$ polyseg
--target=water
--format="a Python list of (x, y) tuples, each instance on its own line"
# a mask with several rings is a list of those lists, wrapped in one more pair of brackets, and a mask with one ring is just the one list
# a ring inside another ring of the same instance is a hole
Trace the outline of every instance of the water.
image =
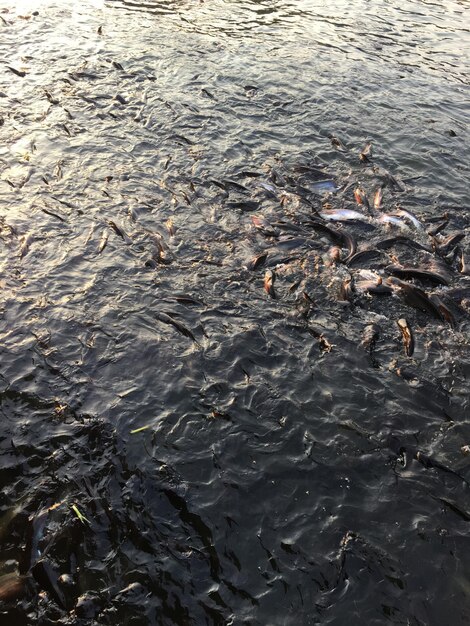
[[(297, 625), (302, 624), (467, 624), (470, 616), (468, 456), (468, 383), (469, 277), (459, 272), (459, 258), (432, 249), (428, 230), (448, 215), (442, 236), (468, 231), (468, 5), (459, 1), (245, 2), (38, 2), (3, 3), (1, 9), (0, 136), (0, 243), (1, 571), (21, 589), (7, 597), (5, 578), (0, 580), (1, 624)], [(386, 277), (389, 264), (421, 265), (432, 261), (449, 276), (449, 287), (415, 283), (443, 298), (455, 317), (455, 327), (407, 305), (401, 297), (356, 294), (344, 303), (340, 285), (371, 269)], [(383, 210), (393, 212), (398, 205), (415, 214), (426, 229), (382, 225), (373, 220), (332, 225), (337, 236), (319, 230), (309, 221), (322, 202), (367, 213), (354, 202), (353, 190), (359, 183), (370, 197), (387, 179), (387, 171), (399, 182), (384, 186)], [(344, 232), (353, 235), (360, 250), (401, 234), (430, 251), (394, 242), (375, 259), (347, 266)], [(407, 318), (417, 344), (411, 358), (405, 354), (396, 320)], [(373, 322), (381, 332), (371, 352), (361, 345), (364, 329)], [(263, 288), (266, 267), (275, 272), (274, 299)], [(359, 154), (369, 140), (373, 147), (373, 163), (360, 163)], [(332, 264), (329, 250), (340, 238), (342, 262)], [(247, 270), (251, 258), (267, 252), (266, 265)], [(330, 136), (339, 137), (346, 149), (333, 147)], [(467, 254), (468, 237), (457, 245)], [(333, 182), (339, 192), (324, 195)], [(81, 523), (73, 506), (88, 519)]]

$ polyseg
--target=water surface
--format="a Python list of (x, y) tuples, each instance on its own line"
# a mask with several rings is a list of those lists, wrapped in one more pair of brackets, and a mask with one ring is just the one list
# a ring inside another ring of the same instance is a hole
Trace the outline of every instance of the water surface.
[[(468, 528), (470, 509), (468, 458), (460, 449), (470, 443), (468, 420), (470, 278), (459, 271), (458, 250), (440, 254), (425, 231), (448, 218), (439, 242), (453, 233), (468, 233), (468, 5), (456, 0), (441, 2), (206, 1), (71, 3), (46, 1), (11, 3), (1, 1), (0, 24), (0, 254), (1, 572), (28, 576), (22, 594), (1, 607), (3, 623), (215, 625), (382, 624), (467, 624), (470, 616)], [(311, 218), (322, 204), (359, 210), (352, 192), (359, 183), (370, 197), (384, 184), (383, 211), (394, 212), (398, 206), (414, 213), (426, 228), (383, 226), (374, 221), (336, 226), (364, 247), (401, 235), (429, 248), (429, 252), (396, 244), (382, 258), (351, 269), (343, 262), (331, 263), (332, 238), (312, 227)], [(342, 301), (341, 285), (361, 269), (383, 270), (396, 260), (408, 265), (436, 262), (449, 274), (449, 287), (420, 286), (444, 298), (452, 291), (455, 327), (407, 305), (397, 294), (386, 298), (356, 294), (351, 303)], [(404, 316), (413, 328), (416, 346), (412, 358), (405, 355), (396, 321)], [(361, 345), (364, 329), (373, 322), (381, 330), (372, 354)], [(263, 289), (266, 267), (275, 272), (275, 300)], [(333, 181), (339, 191), (329, 196), (314, 192), (319, 181)], [(359, 154), (369, 140), (374, 148), (372, 162), (361, 163)], [(247, 270), (253, 256), (268, 253), (265, 266)], [(443, 467), (429, 466), (414, 457), (418, 450)], [(255, 227), (252, 216), (266, 219), (264, 230)], [(332, 135), (344, 142), (344, 151), (331, 144)], [(81, 524), (72, 504), (90, 521)], [(468, 234), (458, 246), (468, 254)]]

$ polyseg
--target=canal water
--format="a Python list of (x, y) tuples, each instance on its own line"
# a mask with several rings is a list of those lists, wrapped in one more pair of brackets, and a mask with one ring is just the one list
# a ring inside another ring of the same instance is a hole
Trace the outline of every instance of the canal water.
[[(0, 625), (86, 624), (144, 626), (455, 625), (470, 623), (469, 253), (468, 134), (469, 5), (464, 1), (386, 0), (207, 0), (131, 1), (0, 0)], [(396, 322), (406, 319), (408, 335)]]

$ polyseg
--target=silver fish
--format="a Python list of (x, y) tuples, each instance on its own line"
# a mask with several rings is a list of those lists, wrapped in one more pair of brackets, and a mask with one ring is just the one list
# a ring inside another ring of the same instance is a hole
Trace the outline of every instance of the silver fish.
[(356, 211), (348, 209), (334, 209), (332, 210), (326, 210), (319, 213), (319, 214), (324, 220), (338, 221), (359, 220), (366, 221), (367, 217)]

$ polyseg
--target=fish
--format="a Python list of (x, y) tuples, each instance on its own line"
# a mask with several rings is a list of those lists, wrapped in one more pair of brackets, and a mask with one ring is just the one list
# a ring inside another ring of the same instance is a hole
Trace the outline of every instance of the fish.
[(370, 249), (365, 250), (361, 250), (357, 252), (352, 256), (351, 256), (347, 262), (347, 265), (351, 266), (356, 264), (360, 262), (365, 262), (369, 263), (373, 259), (379, 258), (384, 254), (380, 250)]
[(447, 322), (450, 326), (455, 327), (455, 317), (446, 305), (442, 301), (437, 294), (431, 294), (429, 297), (430, 302), (439, 310), (442, 319)]
[(334, 346), (328, 340), (322, 333), (314, 329), (309, 326), (307, 331), (318, 341), (319, 345), (321, 351), (327, 353), (331, 352)]
[(375, 209), (380, 209), (381, 205), (382, 205), (383, 193), (383, 187), (379, 187), (376, 191), (374, 195), (374, 200), (373, 204)]
[(30, 246), (33, 240), (33, 237), (31, 233), (28, 233), (28, 234), (22, 237), (21, 240), (21, 244), (20, 248), (19, 253), (20, 258), (23, 258), (29, 252)]
[(361, 344), (364, 348), (370, 352), (372, 351), (379, 336), (380, 332), (379, 325), (372, 323), (365, 327)]
[(243, 201), (229, 202), (226, 204), (227, 208), (236, 209), (243, 211), (249, 212), (258, 209), (260, 204), (258, 201), (248, 200)]
[(55, 99), (50, 93), (50, 92), (45, 89), (43, 90), (46, 97), (51, 104), (55, 105), (59, 104), (59, 100)]
[(64, 595), (58, 584), (59, 576), (54, 567), (45, 559), (41, 559), (32, 567), (31, 572), (38, 585), (44, 590), (48, 592), (61, 608), (66, 609), (67, 607), (67, 603)]
[(320, 217), (326, 220), (337, 221), (347, 221), (354, 220), (367, 221), (367, 217), (357, 211), (346, 209), (335, 209), (331, 210), (326, 210), (319, 213)]
[(182, 334), (197, 343), (193, 332), (180, 322), (167, 314), (163, 312), (155, 312), (156, 319), (164, 323), (171, 325)]
[(403, 220), (398, 217), (394, 215), (384, 213), (380, 215), (380, 216), (376, 218), (378, 222), (385, 223), (394, 224), (392, 225), (397, 226), (400, 228), (408, 228), (406, 224)]
[(11, 72), (20, 77), (25, 77), (27, 73), (25, 71), (19, 70), (10, 66), (6, 66)]
[(447, 499), (447, 498), (431, 496), (436, 500), (439, 501), (463, 519), (468, 522), (470, 522), (470, 515), (450, 500)]
[(247, 269), (253, 271), (262, 266), (265, 262), (268, 256), (267, 252), (261, 254), (256, 256), (251, 259), (247, 265)]
[(258, 217), (260, 216), (252, 215), (251, 218), (253, 225), (261, 232), (266, 236), (270, 236), (277, 237), (279, 236), (279, 230), (273, 228), (269, 222), (263, 217)]
[(459, 269), (460, 273), (461, 273), (465, 275), (470, 275), (470, 269), (468, 261), (463, 249), (459, 249)]
[(127, 102), (123, 96), (119, 94), (116, 94), (114, 99), (118, 102), (123, 105), (126, 105), (127, 103)]
[(352, 279), (353, 278), (349, 277), (342, 282), (340, 289), (340, 301), (345, 302), (351, 302), (354, 294), (352, 286)]
[(99, 245), (98, 248), (98, 254), (99, 254), (103, 251), (107, 244), (109, 236), (108, 230), (104, 230), (100, 239)]
[(405, 349), (405, 354), (409, 357), (411, 357), (414, 351), (414, 338), (410, 327), (406, 319), (402, 318), (397, 320), (397, 324), (401, 332), (403, 340), (403, 344)]
[(175, 301), (181, 304), (187, 305), (196, 305), (201, 306), (205, 303), (192, 297), (188, 295), (175, 295), (174, 297)]
[(350, 233), (344, 230), (339, 230), (326, 224), (322, 221), (314, 219), (311, 219), (306, 223), (315, 230), (325, 233), (331, 237), (334, 242), (341, 244), (348, 249), (349, 253), (344, 261), (347, 262), (350, 257), (356, 252), (357, 245), (355, 240)]
[(347, 148), (343, 142), (338, 138), (335, 136), (331, 135), (330, 137), (331, 143), (334, 147), (341, 151), (343, 151), (347, 150)]
[(389, 273), (399, 278), (415, 278), (421, 280), (427, 280), (436, 284), (447, 285), (449, 284), (449, 280), (444, 275), (419, 267), (407, 267), (395, 265), (389, 265), (384, 269)]
[(444, 220), (440, 222), (435, 226), (427, 231), (428, 235), (432, 237), (436, 236), (438, 234), (446, 227), (449, 222), (449, 218), (445, 218)]
[(430, 468), (438, 469), (454, 476), (465, 482), (466, 484), (470, 484), (463, 476), (454, 470), (448, 467), (440, 462), (425, 454), (418, 450), (416, 450), (412, 456), (425, 467)]
[(108, 223), (117, 235), (121, 237), (125, 243), (130, 244), (131, 240), (127, 235), (122, 228), (117, 225), (114, 221), (108, 219)]
[(123, 66), (118, 62), (113, 60), (112, 63), (112, 64), (116, 69), (120, 70), (124, 70)]
[(408, 211), (403, 209), (397, 209), (395, 213), (397, 216), (402, 217), (406, 220), (407, 220), (418, 230), (423, 230), (423, 226), (421, 222), (417, 219), (415, 215)]
[(174, 224), (174, 222), (172, 218), (168, 218), (170, 219), (166, 220), (165, 225), (168, 231), (168, 233), (170, 237), (174, 237), (176, 234), (176, 228)]
[(213, 100), (215, 100), (215, 98), (212, 93), (210, 93), (207, 89), (203, 88), (201, 88), (201, 93), (209, 98)]
[(368, 200), (365, 191), (360, 187), (356, 187), (354, 191), (354, 195), (356, 202), (359, 206), (364, 206), (369, 209), (370, 209), (369, 201)]
[(276, 295), (274, 289), (275, 275), (274, 271), (270, 270), (267, 270), (264, 277), (264, 288), (266, 292), (271, 298), (275, 299)]
[(436, 238), (432, 238), (435, 249), (440, 255), (444, 256), (450, 252), (452, 248), (456, 246), (465, 236), (465, 232), (458, 232), (451, 234), (443, 240), (439, 242)]
[(328, 251), (328, 256), (331, 262), (331, 263), (335, 263), (341, 261), (341, 248), (337, 246), (332, 246)]
[(438, 307), (432, 302), (424, 291), (417, 287), (394, 277), (390, 277), (386, 280), (388, 284), (399, 288), (404, 299), (407, 304), (417, 309), (428, 313), (432, 315), (436, 318), (442, 321), (443, 319), (442, 315)]
[(326, 193), (335, 193), (339, 190), (335, 183), (331, 180), (325, 180), (323, 181), (319, 181), (312, 184), (311, 187), (312, 191), (317, 194), (322, 195)]
[(363, 279), (355, 282), (355, 287), (357, 291), (362, 292), (366, 292), (373, 295), (390, 295), (394, 292), (391, 287), (382, 283), (380, 278), (378, 281), (369, 279)]
[(432, 249), (429, 247), (421, 244), (407, 237), (400, 235), (380, 241), (375, 244), (377, 249), (386, 249), (394, 246), (398, 244), (402, 244), (415, 249), (422, 250), (428, 252), (432, 252)]
[(270, 192), (272, 194), (276, 197), (276, 188), (272, 185), (268, 183), (260, 181), (257, 184), (261, 187), (266, 191)]
[(360, 160), (363, 162), (369, 162), (372, 157), (372, 146), (371, 142), (368, 142), (361, 151), (359, 155)]
[(45, 213), (53, 217), (54, 217), (60, 221), (65, 223), (66, 221), (67, 220), (58, 214), (44, 207), (41, 207), (41, 210)]

